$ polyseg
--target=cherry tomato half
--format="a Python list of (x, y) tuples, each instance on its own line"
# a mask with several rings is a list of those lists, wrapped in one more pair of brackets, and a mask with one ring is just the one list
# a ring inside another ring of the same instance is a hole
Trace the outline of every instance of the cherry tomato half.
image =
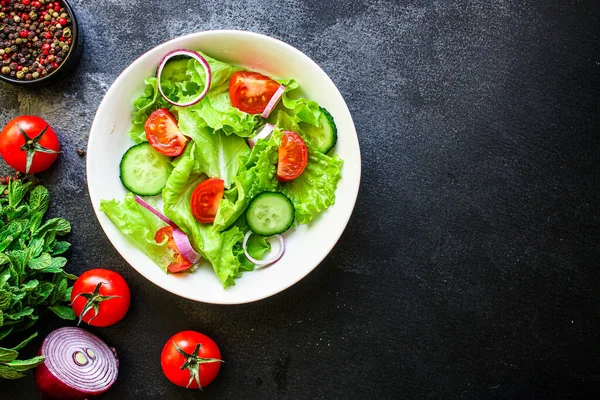
[(45, 170), (51, 166), (57, 158), (60, 147), (56, 133), (48, 123), (41, 118), (34, 116), (21, 116), (12, 120), (5, 126), (0, 134), (0, 154), (9, 165), (16, 170), (23, 173), (37, 173)]
[(149, 117), (146, 122), (145, 127), (146, 138), (155, 150), (167, 156), (174, 157), (180, 155), (184, 150), (187, 144), (188, 140), (181, 132), (178, 127), (176, 119), (166, 108), (155, 110)]
[(113, 271), (105, 269), (93, 269), (85, 272), (79, 277), (73, 286), (71, 297), (72, 308), (78, 317), (89, 325), (100, 327), (104, 327), (112, 325), (119, 321), (124, 317), (128, 310), (130, 305), (130, 290), (124, 278), (119, 274)]
[(266, 76), (255, 72), (240, 71), (234, 73), (230, 81), (229, 92), (232, 105), (242, 111), (251, 114), (261, 114), (270, 100), (279, 87), (280, 84)]
[(306, 145), (303, 139), (297, 134), (291, 131), (285, 131), (282, 140), (281, 144), (278, 150), (278, 156), (277, 175), (279, 181), (289, 181), (294, 179), (301, 175), (307, 165), (308, 159), (308, 153)]
[(180, 332), (171, 337), (166, 343), (161, 354), (161, 363), (162, 369), (165, 375), (170, 381), (176, 385), (192, 389), (197, 389), (205, 386), (211, 383), (218, 374), (222, 362), (220, 350), (215, 342), (207, 336), (194, 331), (189, 330)]
[(167, 268), (168, 272), (172, 273), (176, 273), (184, 271), (190, 268), (193, 265), (181, 255), (179, 249), (178, 249), (173, 237), (173, 229), (170, 225), (162, 228), (157, 231), (154, 238), (157, 243), (162, 243), (167, 236), (167, 246), (173, 253), (175, 261), (171, 262)]
[(224, 189), (224, 181), (217, 178), (210, 178), (200, 183), (193, 192), (191, 198), (191, 209), (194, 216), (200, 223), (213, 223), (217, 213), (220, 201), (223, 197)]

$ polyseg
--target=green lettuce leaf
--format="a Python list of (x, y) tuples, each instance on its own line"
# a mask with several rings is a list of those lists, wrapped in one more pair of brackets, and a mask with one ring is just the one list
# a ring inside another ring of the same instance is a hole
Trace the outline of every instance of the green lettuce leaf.
[(122, 202), (115, 200), (101, 200), (100, 210), (104, 212), (121, 232), (161, 268), (166, 273), (168, 265), (174, 260), (171, 253), (167, 249), (166, 241), (163, 243), (158, 243), (154, 240), (155, 232), (167, 225), (137, 203), (132, 193), (128, 193)]
[(240, 164), (238, 159), (250, 153), (250, 149), (244, 139), (235, 135), (227, 135), (220, 131), (213, 131), (209, 128), (202, 125), (202, 121), (197, 114), (191, 111), (183, 111), (179, 113), (179, 126), (183, 133), (194, 140), (186, 154), (193, 158), (194, 162), (193, 174), (198, 174), (203, 173), (211, 177), (217, 177), (223, 179), (227, 188), (232, 185), (234, 176), (237, 174)]
[(277, 186), (276, 170), (277, 156), (277, 152), (281, 139), (282, 132), (277, 129), (268, 140), (259, 140), (248, 157), (243, 159), (237, 176), (233, 179), (235, 186), (225, 193), (224, 197), (221, 201), (213, 225), (215, 229), (220, 230), (226, 229), (240, 217), (247, 207), (252, 199), (258, 194), (264, 191), (271, 191), (276, 190)]
[(211, 263), (216, 274), (224, 287), (234, 285), (234, 278), (239, 277), (243, 271), (239, 269), (242, 265), (239, 255), (240, 244), (243, 239), (244, 233), (236, 226), (224, 232), (220, 232), (212, 228), (212, 225), (198, 223), (193, 216), (190, 205), (190, 200), (194, 189), (203, 179), (203, 175), (197, 175), (193, 173), (194, 161), (191, 157), (183, 157), (179, 161), (168, 180), (166, 186), (163, 191), (164, 209), (166, 216), (176, 223), (190, 238), (192, 244), (204, 258)]

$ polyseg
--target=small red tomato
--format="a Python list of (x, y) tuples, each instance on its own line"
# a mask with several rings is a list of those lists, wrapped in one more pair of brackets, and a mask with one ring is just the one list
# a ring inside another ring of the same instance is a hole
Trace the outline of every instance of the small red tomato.
[(113, 271), (105, 269), (93, 269), (85, 272), (79, 277), (73, 286), (71, 298), (72, 307), (75, 313), (79, 318), (79, 322), (83, 321), (92, 326), (103, 327), (113, 325), (122, 319), (128, 311), (130, 304), (130, 291), (128, 285), (121, 275)]
[(60, 146), (55, 132), (45, 120), (35, 116), (20, 116), (9, 122), (4, 128), (0, 134), (0, 154), (10, 166), (20, 172), (34, 174), (45, 170), (51, 166), (57, 158)]
[(168, 340), (163, 349), (161, 355), (161, 366), (165, 375), (173, 384), (191, 389), (198, 389), (208, 385), (215, 379), (219, 372), (222, 360), (220, 351), (217, 345), (212, 339), (205, 335), (194, 331), (189, 330), (177, 333)]
[(251, 114), (258, 114), (262, 113), (270, 100), (279, 87), (280, 84), (266, 76), (255, 72), (243, 71), (235, 72), (230, 81), (229, 92), (231, 104), (235, 107), (244, 112)]
[(277, 172), (278, 180), (282, 182), (289, 181), (294, 179), (301, 175), (306, 167), (308, 160), (308, 154), (306, 145), (303, 139), (297, 134), (291, 131), (285, 131), (278, 152), (278, 159)]
[(192, 264), (182, 256), (174, 240), (173, 235), (173, 228), (169, 225), (158, 230), (155, 234), (154, 240), (158, 243), (162, 243), (167, 237), (167, 246), (173, 253), (173, 257), (176, 259), (168, 265), (167, 270), (171, 273), (175, 273), (182, 272), (190, 268)]
[(181, 132), (174, 117), (167, 109), (163, 108), (155, 111), (149, 116), (145, 124), (145, 129), (146, 137), (151, 146), (160, 153), (167, 156), (174, 157), (180, 155), (184, 150), (187, 144), (188, 140)]
[(224, 181), (217, 178), (211, 178), (203, 181), (196, 187), (192, 194), (190, 202), (192, 213), (197, 220), (202, 223), (213, 223), (218, 211), (219, 205), (224, 193)]

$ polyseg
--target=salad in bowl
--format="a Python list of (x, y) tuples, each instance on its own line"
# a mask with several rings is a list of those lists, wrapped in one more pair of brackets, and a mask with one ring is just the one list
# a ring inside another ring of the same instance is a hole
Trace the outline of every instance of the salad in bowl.
[[(315, 242), (310, 249), (299, 249), (293, 238), (298, 231), (303, 237), (320, 224), (330, 208), (335, 208), (338, 188), (344, 180), (344, 157), (336, 149), (346, 140), (357, 147), (355, 132), (340, 131), (337, 114), (303, 91), (303, 79), (297, 79), (293, 74), (271, 73), (258, 66), (232, 62), (199, 46), (177, 47), (173, 45), (155, 49), (160, 58), (143, 80), (142, 89), (132, 98), (127, 131), (113, 130), (104, 141), (117, 137), (122, 153), (111, 158), (115, 166), (99, 155), (88, 158), (88, 184), (98, 216), (109, 237), (118, 235), (129, 251), (134, 248), (154, 264), (155, 271), (150, 272), (146, 261), (141, 273), (153, 275), (153, 280), (176, 280), (175, 286), (186, 280), (207, 279), (206, 271), (211, 271), (225, 293), (233, 291), (251, 270), (290, 269), (289, 263), (302, 264), (302, 259), (291, 261), (290, 255), (317, 250), (322, 259), (330, 249), (322, 250), (322, 243)], [(100, 174), (117, 169), (120, 189), (97, 194), (92, 188), (90, 168), (97, 168), (101, 164), (107, 169)], [(336, 221), (342, 227), (329, 227), (329, 232), (341, 233), (353, 208), (349, 208), (345, 220)], [(185, 293), (165, 287), (176, 293), (202, 301), (223, 302)], [(269, 294), (239, 299), (230, 302), (243, 302), (265, 297)], [(93, 144), (98, 114), (89, 140)], [(309, 267), (298, 267), (306, 274), (319, 262)]]

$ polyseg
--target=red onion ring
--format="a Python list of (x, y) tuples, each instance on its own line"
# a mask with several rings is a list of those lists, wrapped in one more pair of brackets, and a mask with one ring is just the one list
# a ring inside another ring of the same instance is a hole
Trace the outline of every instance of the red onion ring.
[(80, 328), (72, 327), (66, 327), (55, 330), (44, 339), (38, 354), (45, 356), (45, 361), (35, 369), (35, 383), (45, 399), (80, 400), (96, 397), (107, 391), (116, 381), (118, 374), (118, 360), (115, 350), (109, 347), (98, 337)]
[(261, 139), (265, 139), (269, 137), (273, 131), (275, 127), (273, 124), (267, 123), (263, 128), (257, 135), (250, 139), (248, 139), (248, 144), (250, 148), (253, 148), (257, 141)]
[(283, 256), (285, 249), (284, 241), (283, 236), (279, 234), (268, 237), (267, 239), (275, 237), (279, 240), (279, 251), (272, 257), (270, 259), (262, 260), (257, 259), (250, 256), (247, 250), (247, 242), (249, 238), (253, 233), (252, 231), (248, 231), (244, 237), (242, 244), (243, 250), (244, 250), (244, 254), (248, 260), (258, 266), (263, 266), (275, 263), (277, 261)]
[[(206, 59), (198, 53), (187, 49), (177, 49), (166, 54), (160, 63), (156, 73), (158, 90), (164, 99), (171, 104), (180, 107), (186, 107), (194, 105), (201, 101), (207, 94), (210, 88), (212, 79), (212, 75), (210, 67)], [(196, 59), (203, 67), (206, 74), (206, 82), (204, 90), (196, 97), (190, 101), (185, 103), (178, 103), (169, 99), (164, 93), (162, 88), (160, 79), (164, 68), (167, 62), (172, 58), (180, 55), (184, 55)]]
[(280, 85), (267, 104), (262, 114), (262, 118), (267, 118), (269, 116), (280, 100), (286, 88), (282, 85)]
[(196, 264), (201, 260), (201, 255), (193, 249), (188, 236), (172, 221), (141, 198), (140, 196), (136, 195), (135, 200), (142, 206), (173, 228), (173, 238), (180, 253), (189, 263)]

